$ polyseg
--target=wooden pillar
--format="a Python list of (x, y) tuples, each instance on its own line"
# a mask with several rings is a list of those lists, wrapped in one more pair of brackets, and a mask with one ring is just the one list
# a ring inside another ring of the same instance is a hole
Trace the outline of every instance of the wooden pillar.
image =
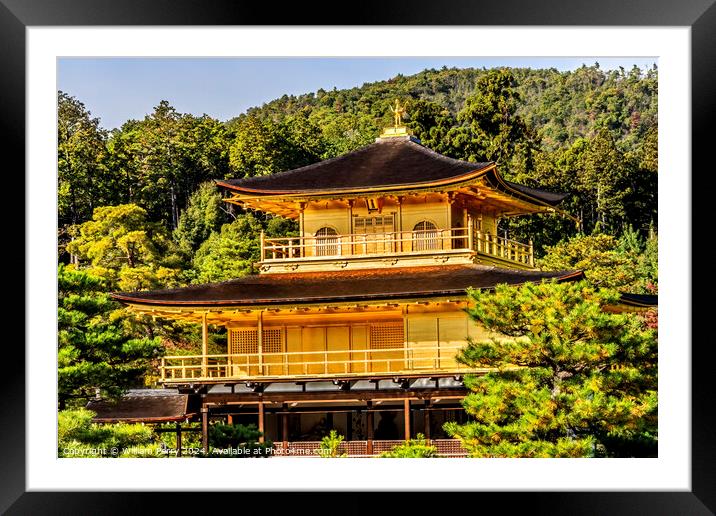
[(204, 454), (208, 454), (208, 406), (203, 404), (201, 408), (202, 428), (202, 447)]
[(229, 425), (233, 425), (233, 416), (234, 415), (230, 414), (228, 415), (227, 416), (227, 424)]
[(367, 446), (366, 451), (367, 455), (373, 455), (373, 436), (374, 414), (372, 410), (372, 401), (367, 401), (366, 422), (366, 432)]
[(425, 402), (424, 412), (423, 417), (424, 415), (424, 432), (425, 438), (429, 441), (431, 437), (430, 427), (431, 421), (430, 407), (431, 403), (428, 399)]
[(348, 255), (354, 255), (354, 249), (353, 247), (354, 241), (353, 232), (354, 234), (353, 217), (353, 209), (355, 201), (354, 199), (347, 199), (348, 209), (348, 244)]
[(258, 313), (257, 332), (257, 341), (258, 363), (258, 374), (261, 375), (263, 374), (263, 311), (259, 309)]
[[(474, 237), (472, 217), (470, 213), (467, 213), (466, 218), (467, 216), (467, 223), (466, 225), (468, 233), (468, 248), (472, 250), (474, 249), (474, 243), (473, 241)], [(476, 250), (478, 251), (480, 250), (479, 245), (479, 237), (478, 240), (478, 246)]]
[(530, 238), (529, 243), (529, 256), (528, 258), (530, 267), (534, 267), (535, 266), (534, 259), (534, 251), (533, 242)]
[(289, 415), (285, 413), (283, 414), (282, 415), (282, 435), (283, 449), (286, 450), (288, 449), (288, 442), (289, 438), (288, 433), (288, 419)]
[(265, 232), (261, 229), (260, 236), (260, 261), (262, 261), (266, 258), (265, 247)]
[(406, 304), (401, 308), (403, 323), (403, 339), (402, 346), (404, 349), (404, 367), (409, 370), (413, 369), (414, 364), (411, 358), (414, 358), (409, 354), (413, 351), (408, 348), (409, 339), (408, 336), (408, 305)]
[(306, 202), (299, 202), (299, 221), (300, 249), (300, 257), (305, 257), (305, 232), (304, 217), (304, 213)]
[(177, 421), (176, 424), (176, 441), (177, 457), (181, 457), (182, 455), (182, 435), (181, 422)]
[(404, 197), (402, 196), (397, 196), (398, 210), (398, 219), (397, 224), (398, 228), (399, 242), (398, 251), (402, 253), (404, 249), (403, 234), (403, 223), (402, 208)]
[(448, 239), (447, 246), (442, 246), (447, 249), (452, 249), (454, 246), (453, 234), (452, 229), (453, 229), (452, 214), (452, 207), (455, 200), (454, 192), (449, 192), (447, 195), (447, 214), (446, 222), (448, 233)]
[(259, 437), (259, 442), (262, 443), (265, 441), (264, 434), (265, 430), (264, 425), (264, 404), (263, 399), (260, 399), (258, 405), (258, 429), (261, 435)]
[(409, 440), (411, 436), (410, 421), (410, 400), (405, 398), (404, 403), (404, 425), (405, 441)]
[(205, 311), (202, 315), (202, 376), (207, 378), (208, 374), (208, 333), (207, 314)]

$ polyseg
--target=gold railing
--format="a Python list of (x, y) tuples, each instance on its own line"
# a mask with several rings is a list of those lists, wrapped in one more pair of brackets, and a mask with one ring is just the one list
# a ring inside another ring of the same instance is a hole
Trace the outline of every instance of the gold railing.
[(527, 244), (490, 234), (481, 232), (476, 230), (474, 236), (475, 250), (481, 254), (499, 258), (529, 266), (534, 268), (534, 262), (533, 245), (531, 241)]
[(471, 232), (466, 228), (453, 228), (416, 231), (403, 231), (373, 234), (352, 234), (274, 238), (261, 237), (261, 260), (267, 262), (291, 261), (312, 258), (340, 258), (373, 255), (390, 255), (440, 252), (450, 250), (474, 251), (481, 254), (532, 267), (534, 266), (534, 260), (532, 243), (526, 244), (476, 230)]
[(402, 373), (435, 372), (458, 373), (474, 370), (456, 362), (455, 356), (462, 346), (435, 346), (435, 347), (335, 350), (289, 352), (281, 353), (264, 353), (176, 356), (169, 356), (161, 358), (160, 371), (162, 382), (172, 382), (189, 380), (234, 379), (245, 380), (255, 378), (339, 377)]
[(342, 257), (362, 255), (381, 254), (412, 253), (456, 249), (470, 249), (468, 231), (465, 227), (454, 229), (443, 229), (365, 234), (351, 234), (274, 238), (263, 238), (262, 243), (262, 261), (295, 259), (309, 257)]

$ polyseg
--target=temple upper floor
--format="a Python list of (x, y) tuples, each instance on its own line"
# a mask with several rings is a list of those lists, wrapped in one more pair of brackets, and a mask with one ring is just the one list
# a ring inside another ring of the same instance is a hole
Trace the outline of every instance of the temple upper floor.
[(475, 207), (468, 196), (445, 193), (423, 193), (363, 199), (341, 199), (307, 202), (300, 215), (300, 232), (298, 237), (272, 238), (262, 237), (259, 271), (274, 273), (300, 271), (319, 271), (447, 264), (483, 263), (507, 267), (530, 268), (535, 267), (532, 242), (520, 243), (498, 235), (498, 213), (486, 207)]
[(534, 268), (533, 248), (530, 242), (517, 242), (498, 234), (498, 222), (501, 218), (544, 212), (561, 212), (556, 206), (567, 196), (510, 182), (503, 179), (492, 162), (472, 163), (443, 156), (423, 146), (412, 136), (384, 136), (362, 149), (308, 166), (271, 175), (218, 182), (232, 193), (226, 201), (250, 209), (262, 211), (296, 220), (299, 224), (299, 235), (295, 237), (262, 239), (259, 271), (271, 273), (416, 266), (442, 264), (480, 263), (517, 268)]

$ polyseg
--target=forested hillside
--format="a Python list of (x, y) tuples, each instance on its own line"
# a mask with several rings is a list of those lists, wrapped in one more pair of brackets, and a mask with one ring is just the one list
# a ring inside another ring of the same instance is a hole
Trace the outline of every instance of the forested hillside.
[[(178, 112), (165, 100), (142, 120), (129, 120), (116, 130), (107, 132), (78, 99), (67, 92), (58, 92), (58, 203), (60, 259), (83, 267), (105, 279), (108, 289), (138, 289), (226, 279), (248, 273), (258, 256), (257, 234), (263, 229), (270, 235), (284, 235), (296, 230), (293, 222), (238, 211), (221, 202), (221, 193), (211, 184), (212, 180), (274, 173), (336, 156), (373, 142), (383, 127), (393, 122), (389, 107), (398, 97), (407, 105), (406, 123), (423, 144), (445, 155), (473, 161), (495, 160), (505, 178), (570, 194), (562, 208), (581, 220), (580, 228), (564, 217), (550, 215), (504, 220), (501, 229), (520, 240), (532, 239), (544, 266), (591, 266), (593, 260), (610, 270), (623, 266), (625, 279), (614, 282), (618, 288), (640, 291), (656, 290), (657, 174), (657, 69), (604, 71), (596, 65), (565, 73), (552, 69), (435, 69), (343, 90), (319, 91), (297, 96), (284, 96), (226, 121)], [(643, 266), (650, 270), (647, 280), (633, 272)]]
[[(108, 392), (153, 380), (143, 372), (168, 348), (172, 355), (194, 351), (200, 339), (195, 325), (128, 316), (106, 292), (151, 289), (227, 280), (251, 273), (259, 255), (259, 235), (263, 229), (268, 237), (296, 234), (296, 223), (256, 213), (244, 213), (226, 204), (212, 180), (274, 173), (336, 156), (373, 142), (383, 128), (393, 122), (389, 107), (398, 97), (407, 107), (406, 123), (423, 144), (447, 156), (474, 161), (495, 160), (505, 178), (570, 194), (561, 207), (582, 221), (578, 228), (571, 219), (555, 215), (524, 217), (502, 222), (500, 230), (523, 242), (533, 238), (539, 266), (546, 269), (582, 269), (592, 284), (640, 294), (658, 291), (657, 232), (657, 70), (604, 71), (594, 66), (571, 71), (516, 69), (487, 70), (465, 69), (427, 70), (409, 77), (401, 76), (347, 90), (319, 91), (296, 97), (285, 96), (225, 121), (178, 112), (165, 100), (142, 120), (129, 120), (116, 130), (107, 132), (72, 92), (58, 92), (59, 381), (61, 402), (72, 404), (91, 395), (83, 386), (100, 386)], [(210, 352), (225, 353), (225, 336), (219, 327), (211, 331)]]

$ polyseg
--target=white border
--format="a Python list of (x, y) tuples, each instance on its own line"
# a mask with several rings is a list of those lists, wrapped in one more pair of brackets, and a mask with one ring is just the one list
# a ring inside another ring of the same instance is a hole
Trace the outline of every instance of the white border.
[[(27, 490), (32, 490), (322, 489), (621, 490), (690, 490), (690, 343), (690, 104), (690, 28), (475, 28), (219, 28), (52, 28), (32, 27), (28, 29), (27, 217), (29, 232), (27, 243), (28, 270), (27, 283)], [(660, 373), (659, 384), (660, 442), (658, 459), (439, 459), (416, 461), (369, 459), (320, 460), (310, 459), (240, 461), (220, 459), (190, 460), (122, 459), (56, 459), (56, 349), (56, 136), (56, 57), (63, 56), (546, 56), (659, 56), (659, 152), (660, 286)]]

